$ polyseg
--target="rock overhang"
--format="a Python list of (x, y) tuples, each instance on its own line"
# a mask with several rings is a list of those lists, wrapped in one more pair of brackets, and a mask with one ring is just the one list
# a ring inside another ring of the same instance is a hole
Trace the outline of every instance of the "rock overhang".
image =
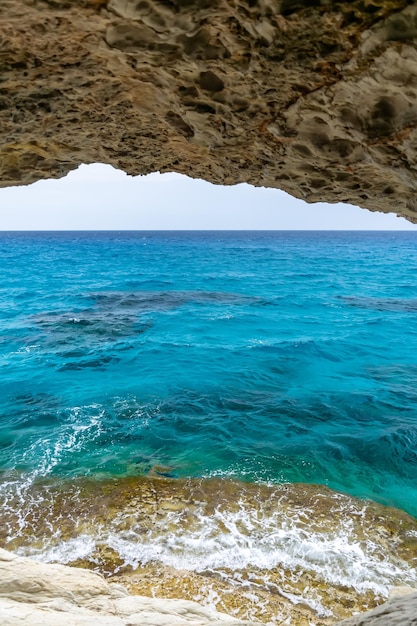
[(395, 213), (417, 221), (417, 4), (404, 0), (164, 0), (3, 0), (0, 7), (0, 124), (3, 140), (0, 147), (0, 186), (27, 184), (42, 178), (61, 177), (81, 163), (104, 162), (132, 174), (174, 171), (220, 184), (247, 183), (280, 189), (307, 201), (347, 202), (375, 210)]

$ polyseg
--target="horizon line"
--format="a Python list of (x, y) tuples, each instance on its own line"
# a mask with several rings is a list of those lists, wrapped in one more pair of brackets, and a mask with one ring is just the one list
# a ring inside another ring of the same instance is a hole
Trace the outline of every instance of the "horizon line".
[(372, 229), (373, 228), (366, 229), (362, 228), (354, 229), (331, 228), (311, 229), (271, 229), (251, 228), (239, 229), (229, 228), (225, 229), (219, 228), (181, 229), (177, 228), (173, 229), (158, 229), (140, 228), (136, 229), (126, 228), (114, 228), (108, 229), (91, 228), (87, 229), (0, 229), (0, 233), (82, 233), (90, 233), (141, 232), (167, 233), (170, 232), (237, 232), (235, 233), (256, 232), (270, 233), (279, 232), (379, 232), (396, 233), (400, 232), (415, 233), (417, 232), (406, 228), (398, 229), (386, 229), (382, 228)]

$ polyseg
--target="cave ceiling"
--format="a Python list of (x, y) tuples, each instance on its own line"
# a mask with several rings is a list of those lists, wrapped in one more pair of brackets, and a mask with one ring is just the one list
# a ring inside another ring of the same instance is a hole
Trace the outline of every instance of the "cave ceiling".
[(105, 162), (132, 175), (175, 171), (225, 186), (243, 182), (259, 186), (278, 188), (307, 201), (346, 202), (379, 211), (391, 211), (417, 222), (417, 4), (406, 0), (355, 0), (342, 2), (323, 0), (10, 0), (0, 0), (0, 187), (27, 184), (40, 179), (61, 177), (82, 163)]

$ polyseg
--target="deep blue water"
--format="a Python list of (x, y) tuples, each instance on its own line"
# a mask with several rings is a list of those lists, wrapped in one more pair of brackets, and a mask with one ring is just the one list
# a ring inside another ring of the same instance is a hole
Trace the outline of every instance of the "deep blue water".
[(227, 476), (248, 481), (323, 483), (336, 490), (390, 504), (417, 515), (417, 232), (101, 232), (97, 233), (0, 233), (0, 468), (4, 479), (20, 476), (22, 481), (53, 475), (61, 477), (146, 474), (156, 466), (167, 466), (162, 472), (175, 477)]

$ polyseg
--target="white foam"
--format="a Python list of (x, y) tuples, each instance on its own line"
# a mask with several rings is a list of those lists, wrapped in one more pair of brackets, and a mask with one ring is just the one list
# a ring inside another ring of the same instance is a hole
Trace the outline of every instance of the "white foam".
[[(208, 514), (204, 502), (172, 511), (162, 500), (156, 511), (139, 511), (135, 503), (105, 521), (92, 519), (88, 528), (83, 523), (83, 532), (66, 540), (62, 539), (59, 520), (53, 520), (50, 535), (41, 549), (38, 543), (26, 550), (24, 554), (44, 562), (70, 563), (81, 558), (93, 562), (110, 548), (127, 564), (135, 568), (141, 565), (159, 565), (210, 575), (204, 580), (222, 580), (232, 589), (237, 588), (259, 606), (265, 591), (286, 599), (295, 605), (301, 603), (313, 609), (317, 615), (324, 618), (330, 616), (329, 601), (324, 592), (325, 588), (344, 587), (360, 594), (370, 592), (381, 598), (387, 597), (392, 585), (417, 586), (417, 570), (400, 560), (392, 546), (385, 547), (371, 529), (367, 537), (366, 504), (353, 507), (349, 498), (335, 495), (331, 500), (333, 508), (325, 517), (319, 503), (309, 506), (289, 505), (284, 496), (280, 495), (266, 503), (245, 499), (216, 508)], [(209, 593), (211, 582), (204, 585), (203, 601), (214, 606), (219, 602), (215, 592)], [(31, 503), (26, 502), (26, 511), (30, 511)], [(22, 515), (22, 529), (27, 519)]]
[[(95, 555), (111, 547), (125, 564), (136, 568), (140, 565), (159, 564), (177, 569), (209, 574), (243, 590), (249, 597), (256, 596), (260, 589), (270, 590), (295, 604), (302, 602), (324, 617), (331, 615), (319, 587), (345, 587), (360, 594), (370, 592), (380, 597), (387, 597), (393, 585), (417, 586), (417, 570), (399, 559), (393, 546), (385, 545), (371, 527), (367, 529), (367, 504), (355, 504), (346, 496), (335, 494), (320, 502), (320, 492), (314, 504), (303, 503), (303, 498), (296, 498), (294, 505), (284, 489), (265, 502), (257, 501), (251, 490), (238, 501), (225, 504), (207, 512), (206, 504), (197, 502), (174, 511), (164, 505), (163, 498), (155, 515), (152, 509), (138, 512), (136, 505), (129, 506), (104, 522), (93, 519), (87, 529), (83, 523), (83, 534), (62, 541), (59, 521), (50, 516), (50, 533), (42, 549), (39, 544), (24, 553), (41, 561), (69, 563), (79, 559), (88, 559), (94, 562)], [(10, 527), (10, 538), (25, 534), (30, 524), (31, 511), (44, 508), (49, 504), (40, 500), (54, 496), (31, 488), (36, 478), (49, 475), (58, 463), (100, 434), (101, 408), (96, 406), (73, 408), (58, 437), (53, 441), (34, 441), (32, 455), (38, 454), (37, 445), (44, 446), (45, 453), (42, 462), (21, 483), (17, 479), (0, 485), (6, 511), (16, 507), (16, 498), (22, 504), (18, 526)], [(237, 500), (246, 490), (237, 488)], [(415, 530), (410, 530), (408, 534), (415, 537)]]
[(0, 483), (0, 495), (3, 512), (11, 511), (17, 514), (17, 527), (10, 527), (10, 531), (6, 540), (6, 544), (22, 534), (29, 524), (31, 513), (41, 503), (42, 495), (31, 490), (37, 479), (48, 477), (59, 464), (74, 453), (82, 449), (85, 444), (99, 436), (102, 430), (101, 423), (104, 411), (98, 404), (84, 407), (72, 407), (69, 411), (69, 417), (65, 423), (53, 431), (53, 436), (47, 437), (36, 436), (19, 461), (19, 464), (33, 466), (32, 470), (27, 473)]
[[(22, 458), (22, 462), (30, 463), (39, 458), (39, 460), (34, 469), (26, 476), (26, 482), (33, 483), (36, 478), (48, 476), (64, 457), (80, 450), (86, 442), (96, 439), (101, 434), (101, 420), (105, 412), (97, 405), (71, 408), (69, 420), (58, 429), (54, 429), (53, 436), (36, 439), (28, 448)], [(89, 415), (93, 410), (97, 414)]]
[(117, 552), (125, 562), (135, 568), (141, 563), (158, 562), (171, 567), (199, 572), (213, 572), (284, 569), (292, 573), (293, 580), (301, 579), (306, 572), (311, 572), (330, 585), (346, 586), (360, 593), (370, 591), (385, 598), (393, 584), (417, 585), (417, 572), (406, 563), (394, 558), (379, 545), (369, 540), (358, 540), (351, 520), (342, 521), (331, 531), (314, 531), (298, 517), (286, 517), (277, 510), (268, 515), (242, 507), (236, 511), (222, 511), (217, 509), (211, 517), (201, 512), (196, 513), (196, 523), (191, 527), (183, 526), (181, 513), (169, 513), (144, 534), (143, 529), (131, 527), (127, 533), (116, 528), (106, 537), (106, 543)]
[(83, 534), (75, 538), (70, 539), (66, 541), (62, 541), (56, 545), (41, 549), (21, 549), (17, 552), (33, 559), (44, 563), (56, 563), (67, 564), (75, 561), (79, 559), (86, 559), (92, 555), (96, 547), (96, 541), (93, 537)]

